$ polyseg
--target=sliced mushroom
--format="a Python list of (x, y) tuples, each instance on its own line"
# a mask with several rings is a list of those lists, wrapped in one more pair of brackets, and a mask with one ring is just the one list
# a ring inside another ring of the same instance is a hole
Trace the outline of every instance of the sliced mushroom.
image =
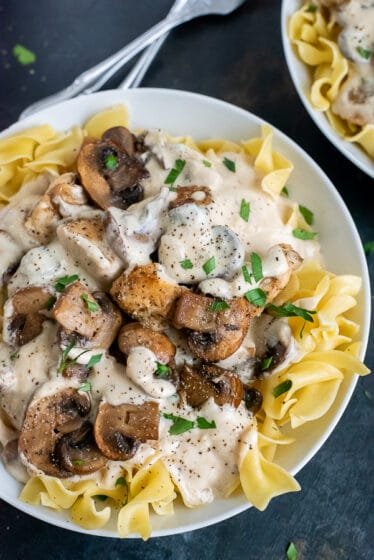
[(133, 347), (143, 347), (147, 348), (153, 352), (157, 358), (157, 360), (163, 364), (168, 364), (174, 357), (177, 349), (166, 335), (152, 330), (143, 326), (139, 323), (135, 322), (136, 323), (129, 323), (121, 328), (118, 338), (118, 345), (120, 349), (124, 354), (128, 355)]
[(173, 318), (173, 323), (176, 328), (184, 328), (189, 329), (187, 336), (188, 347), (194, 355), (206, 362), (215, 362), (226, 358), (231, 355), (238, 349), (246, 334), (249, 326), (249, 307), (247, 301), (243, 298), (236, 298), (226, 301), (229, 307), (218, 311), (213, 311), (216, 299), (190, 292), (186, 292), (176, 302)]
[(187, 291), (187, 288), (180, 286), (166, 276), (161, 265), (154, 263), (144, 265), (136, 266), (129, 272), (122, 273), (114, 282), (110, 290), (110, 294), (119, 306), (123, 310), (136, 320), (141, 322), (143, 326), (156, 330), (160, 330), (167, 325), (167, 318), (171, 312), (175, 300), (183, 293)]
[(176, 198), (170, 202), (169, 207), (171, 209), (178, 207), (185, 204), (192, 203), (205, 206), (210, 204), (213, 200), (211, 190), (209, 187), (193, 185), (189, 186), (178, 186), (176, 190)]
[(14, 293), (14, 295), (7, 300), (4, 308), (3, 331), (3, 340), (9, 344), (20, 346), (30, 341), (41, 333), (43, 322), (48, 318), (45, 314), (49, 305), (52, 296), (47, 288), (38, 286), (23, 288)]
[(261, 316), (255, 319), (255, 327), (253, 330), (254, 340), (256, 351), (254, 363), (254, 376), (260, 378), (269, 376), (276, 368), (285, 363), (289, 356), (293, 351), (295, 344), (290, 327), (284, 319), (274, 317), (267, 313), (263, 313)]
[(244, 388), (244, 400), (246, 408), (254, 415), (261, 410), (263, 400), (262, 393), (258, 390), (253, 387), (248, 386)]
[(216, 404), (220, 405), (229, 404), (237, 409), (243, 397), (243, 384), (238, 376), (224, 369), (214, 365), (206, 365), (198, 366), (194, 368), (186, 364), (180, 369), (180, 388), (187, 402), (190, 406), (197, 407), (201, 406), (208, 398), (213, 397)]
[(22, 483), (26, 483), (29, 477), (26, 469), (20, 459), (18, 451), (18, 439), (14, 439), (7, 442), (2, 450), (1, 457), (8, 472), (17, 480)]
[[(94, 141), (90, 139), (83, 144), (78, 157), (77, 168), (83, 185), (96, 204), (103, 209), (107, 209), (111, 206), (126, 208), (143, 198), (143, 190), (140, 181), (149, 175), (142, 162), (136, 155), (134, 137), (125, 127), (115, 127), (107, 130), (99, 141)], [(111, 161), (110, 166), (107, 161)]]
[(96, 442), (103, 455), (113, 460), (127, 460), (134, 456), (141, 442), (158, 439), (159, 413), (159, 408), (157, 402), (146, 402), (140, 405), (137, 405), (125, 403), (115, 406), (105, 402), (101, 402), (94, 426), (94, 434)]
[(137, 264), (140, 265), (151, 262), (150, 256), (156, 249), (160, 237), (163, 232), (162, 222), (163, 215), (167, 207), (171, 193), (167, 187), (162, 187), (159, 193), (153, 197), (150, 197), (132, 206), (127, 210), (112, 207), (108, 209), (105, 216), (106, 234), (109, 244), (128, 266)]
[(55, 457), (62, 468), (71, 473), (80, 475), (89, 474), (98, 470), (105, 466), (107, 460), (100, 452), (93, 437), (92, 426), (91, 422), (85, 421), (80, 428), (64, 435), (58, 440), (54, 452)]
[(79, 282), (74, 282), (67, 287), (61, 295), (55, 305), (53, 311), (54, 318), (63, 328), (67, 334), (77, 334), (84, 339), (84, 346), (87, 348), (108, 348), (112, 344), (116, 337), (122, 322), (122, 317), (120, 312), (104, 292), (89, 292), (83, 284)]
[(113, 251), (108, 242), (105, 235), (104, 215), (100, 212), (98, 212), (93, 215), (88, 217), (82, 217), (66, 221), (58, 226), (57, 231), (58, 238), (62, 245), (66, 250), (88, 273), (92, 274), (105, 285), (112, 281), (120, 272), (123, 268), (124, 264), (117, 254)]
[(45, 244), (49, 242), (54, 234), (57, 225), (62, 218), (74, 214), (72, 207), (80, 207), (88, 202), (84, 191), (81, 186), (75, 184), (76, 176), (74, 173), (65, 173), (54, 180), (29, 214), (25, 222), (25, 227), (27, 231), (38, 239), (41, 243)]
[(35, 398), (28, 406), (19, 439), (18, 448), (22, 459), (26, 466), (30, 466), (48, 475), (62, 478), (70, 476), (71, 472), (61, 466), (55, 452), (56, 445), (63, 436), (80, 428), (90, 410), (90, 399), (87, 393), (80, 393), (75, 389), (69, 387), (39, 399)]

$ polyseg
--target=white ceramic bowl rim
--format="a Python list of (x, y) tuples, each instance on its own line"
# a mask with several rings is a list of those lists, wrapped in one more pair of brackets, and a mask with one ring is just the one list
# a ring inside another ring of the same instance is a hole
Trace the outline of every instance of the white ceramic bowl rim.
[[(93, 114), (118, 103), (126, 103), (130, 112), (130, 128), (162, 128), (174, 135), (191, 135), (198, 139), (219, 137), (238, 141), (259, 135), (261, 125), (269, 123), (246, 111), (221, 100), (190, 92), (155, 88), (140, 88), (126, 91), (111, 90), (84, 96), (58, 104), (11, 126), (0, 135), (9, 135), (36, 124), (48, 123), (60, 130), (65, 130), (76, 124), (81, 124)], [(293, 162), (295, 166), (290, 183), (296, 184), (303, 201), (309, 208), (316, 208), (322, 193), (324, 201), (323, 209), (319, 208), (324, 219), (320, 224), (321, 234), (325, 236), (331, 246), (328, 251), (327, 262), (332, 264), (331, 271), (343, 274), (345, 262), (349, 262), (350, 273), (361, 275), (363, 283), (357, 318), (361, 325), (362, 348), (360, 358), (364, 359), (368, 340), (371, 306), (369, 275), (365, 256), (357, 229), (344, 202), (326, 175), (302, 148), (280, 131), (270, 124), (274, 132), (274, 147)], [(225, 500), (218, 500), (203, 508), (192, 510), (182, 507), (177, 509), (175, 516), (161, 517), (155, 515), (152, 519), (154, 530), (151, 537), (171, 535), (206, 527), (236, 515), (252, 506), (244, 498), (235, 496)], [(295, 475), (308, 463), (330, 435), (346, 409), (357, 382), (356, 375), (345, 384), (332, 408), (321, 421), (316, 421), (306, 429), (299, 429), (299, 440), (303, 440), (305, 449), (298, 453), (296, 447), (281, 458), (282, 465)], [(18, 499), (19, 486), (0, 464), (0, 497), (11, 505), (36, 518), (59, 527), (97, 536), (118, 537), (114, 522), (106, 529), (87, 531), (72, 523), (66, 512), (54, 512), (42, 507), (28, 505)], [(335, 226), (331, 229), (326, 224), (330, 223), (325, 212), (332, 211), (335, 219), (339, 221), (339, 241), (334, 239)], [(342, 245), (345, 257), (349, 256), (349, 261), (342, 261)]]

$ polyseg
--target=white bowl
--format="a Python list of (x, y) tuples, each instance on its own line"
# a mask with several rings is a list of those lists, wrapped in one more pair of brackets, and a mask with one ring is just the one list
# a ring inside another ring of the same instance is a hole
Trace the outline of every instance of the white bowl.
[[(94, 113), (115, 104), (126, 103), (130, 113), (130, 127), (160, 127), (174, 135), (192, 135), (195, 139), (209, 138), (223, 138), (238, 141), (260, 135), (260, 126), (265, 122), (253, 114), (232, 105), (216, 99), (188, 92), (151, 88), (130, 90), (126, 92), (116, 90), (101, 92), (67, 101), (29, 117), (4, 131), (3, 135), (8, 135), (28, 127), (48, 122), (58, 130), (65, 130), (76, 124), (81, 124)], [(362, 327), (360, 337), (363, 342), (361, 356), (363, 360), (368, 340), (370, 317), (370, 286), (366, 260), (356, 227), (342, 199), (328, 178), (312, 159), (288, 137), (273, 127), (274, 133), (274, 147), (292, 161), (295, 167), (289, 182), (294, 197), (313, 210), (317, 219), (317, 226), (328, 269), (336, 273), (349, 273), (361, 276), (363, 280), (363, 288), (360, 294), (354, 317)], [(298, 441), (278, 456), (279, 462), (294, 475), (313, 457), (334, 429), (348, 404), (356, 384), (357, 375), (345, 380), (331, 409), (323, 418), (300, 428), (297, 433)], [(251, 507), (243, 495), (217, 501), (201, 509), (177, 508), (175, 515), (162, 517), (154, 515), (152, 519), (153, 536), (163, 536), (189, 531), (216, 523), (239, 513)], [(86, 531), (70, 522), (68, 512), (55, 512), (46, 508), (27, 505), (17, 498), (21, 487), (0, 464), (0, 497), (20, 510), (42, 520), (63, 528), (98, 536), (118, 537), (114, 523), (100, 530)], [(339, 223), (339, 236), (335, 233)]]
[(290, 17), (303, 6), (303, 0), (283, 0), (281, 11), (281, 28), (283, 48), (287, 64), (291, 78), (303, 104), (312, 119), (319, 129), (334, 146), (355, 165), (371, 177), (374, 177), (374, 162), (359, 145), (344, 140), (332, 127), (328, 121), (324, 113), (316, 110), (312, 106), (310, 102), (308, 93), (312, 82), (312, 77), (310, 68), (298, 58), (297, 54), (290, 41), (288, 34), (288, 25)]

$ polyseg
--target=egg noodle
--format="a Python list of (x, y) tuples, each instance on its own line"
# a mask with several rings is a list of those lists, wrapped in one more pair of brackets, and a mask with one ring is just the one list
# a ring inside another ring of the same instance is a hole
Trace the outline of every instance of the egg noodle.
[[(316, 311), (313, 322), (306, 323), (302, 317), (289, 317), (289, 324), (301, 350), (301, 359), (266, 378), (255, 382), (263, 397), (263, 405), (254, 422), (249, 429), (252, 438), (242, 435), (238, 457), (239, 476), (236, 487), (240, 485), (249, 502), (260, 510), (264, 510), (272, 498), (280, 494), (301, 490), (297, 481), (275, 462), (277, 446), (293, 445), (293, 430), (305, 423), (318, 419), (328, 411), (336, 398), (340, 386), (345, 376), (365, 375), (370, 372), (359, 360), (360, 343), (355, 341), (360, 326), (350, 319), (348, 313), (356, 304), (356, 298), (361, 286), (360, 278), (350, 275), (336, 275), (323, 269), (316, 262), (307, 262), (297, 271), (292, 273), (289, 283), (274, 302), (279, 305), (287, 301)], [(117, 482), (86, 478), (63, 480), (49, 476), (32, 476), (21, 491), (20, 499), (30, 504), (46, 506), (55, 510), (70, 510), (71, 520), (82, 528), (90, 530), (102, 528), (116, 511), (119, 537), (138, 533), (145, 541), (151, 534), (151, 508), (157, 515), (171, 515), (175, 501), (181, 494), (160, 454), (156, 453), (141, 465), (119, 466)], [(128, 124), (127, 109), (121, 105), (94, 115), (83, 127), (74, 126), (69, 132), (56, 132), (49, 125), (37, 126), (0, 140), (0, 200), (7, 203), (23, 184), (46, 170), (55, 175), (75, 169), (75, 161), (82, 142), (86, 136), (99, 137), (109, 127)], [(290, 34), (302, 58), (318, 68), (312, 90), (313, 104), (329, 113), (329, 100), (345, 75), (345, 63), (331, 37), (333, 32), (319, 12), (309, 13), (303, 8), (291, 19)], [(175, 139), (200, 152), (243, 152), (252, 158), (254, 166), (262, 178), (261, 187), (273, 196), (279, 196), (292, 171), (292, 164), (272, 148), (272, 130), (265, 125), (261, 137), (236, 144), (222, 140), (196, 142), (189, 137)], [(373, 128), (366, 127), (349, 138), (360, 143), (373, 153), (374, 143)], [(284, 218), (296, 226), (305, 227), (304, 219), (295, 208)], [(280, 396), (274, 397), (274, 388), (282, 384), (286, 387)], [(345, 136), (349, 131), (349, 126), (344, 124)], [(258, 435), (253, 440), (253, 429)]]
[(332, 104), (337, 97), (348, 75), (349, 69), (349, 62), (343, 55), (337, 43), (339, 27), (332, 17), (321, 12), (320, 8), (309, 2), (293, 14), (290, 19), (288, 31), (289, 37), (296, 50), (299, 57), (304, 63), (313, 68), (312, 81), (308, 94), (312, 105), (316, 110), (324, 112), (331, 125), (346, 141), (359, 144), (374, 160), (374, 124), (360, 126), (342, 118), (332, 111)]

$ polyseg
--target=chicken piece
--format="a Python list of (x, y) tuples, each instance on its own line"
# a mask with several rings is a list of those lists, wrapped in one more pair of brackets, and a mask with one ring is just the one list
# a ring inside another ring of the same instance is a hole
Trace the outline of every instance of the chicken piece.
[(124, 265), (122, 261), (111, 248), (108, 243), (105, 236), (105, 229), (103, 215), (99, 210), (92, 214), (94, 215), (70, 220), (59, 225), (57, 229), (57, 235), (61, 243), (70, 255), (83, 267), (106, 287), (120, 272)]
[(156, 330), (160, 330), (167, 325), (167, 320), (173, 307), (174, 302), (184, 293), (188, 291), (188, 289), (174, 282), (164, 274), (163, 268), (158, 262), (145, 265), (137, 266), (129, 272), (125, 272), (114, 281), (110, 290), (110, 294), (119, 306), (123, 310), (146, 327)]

